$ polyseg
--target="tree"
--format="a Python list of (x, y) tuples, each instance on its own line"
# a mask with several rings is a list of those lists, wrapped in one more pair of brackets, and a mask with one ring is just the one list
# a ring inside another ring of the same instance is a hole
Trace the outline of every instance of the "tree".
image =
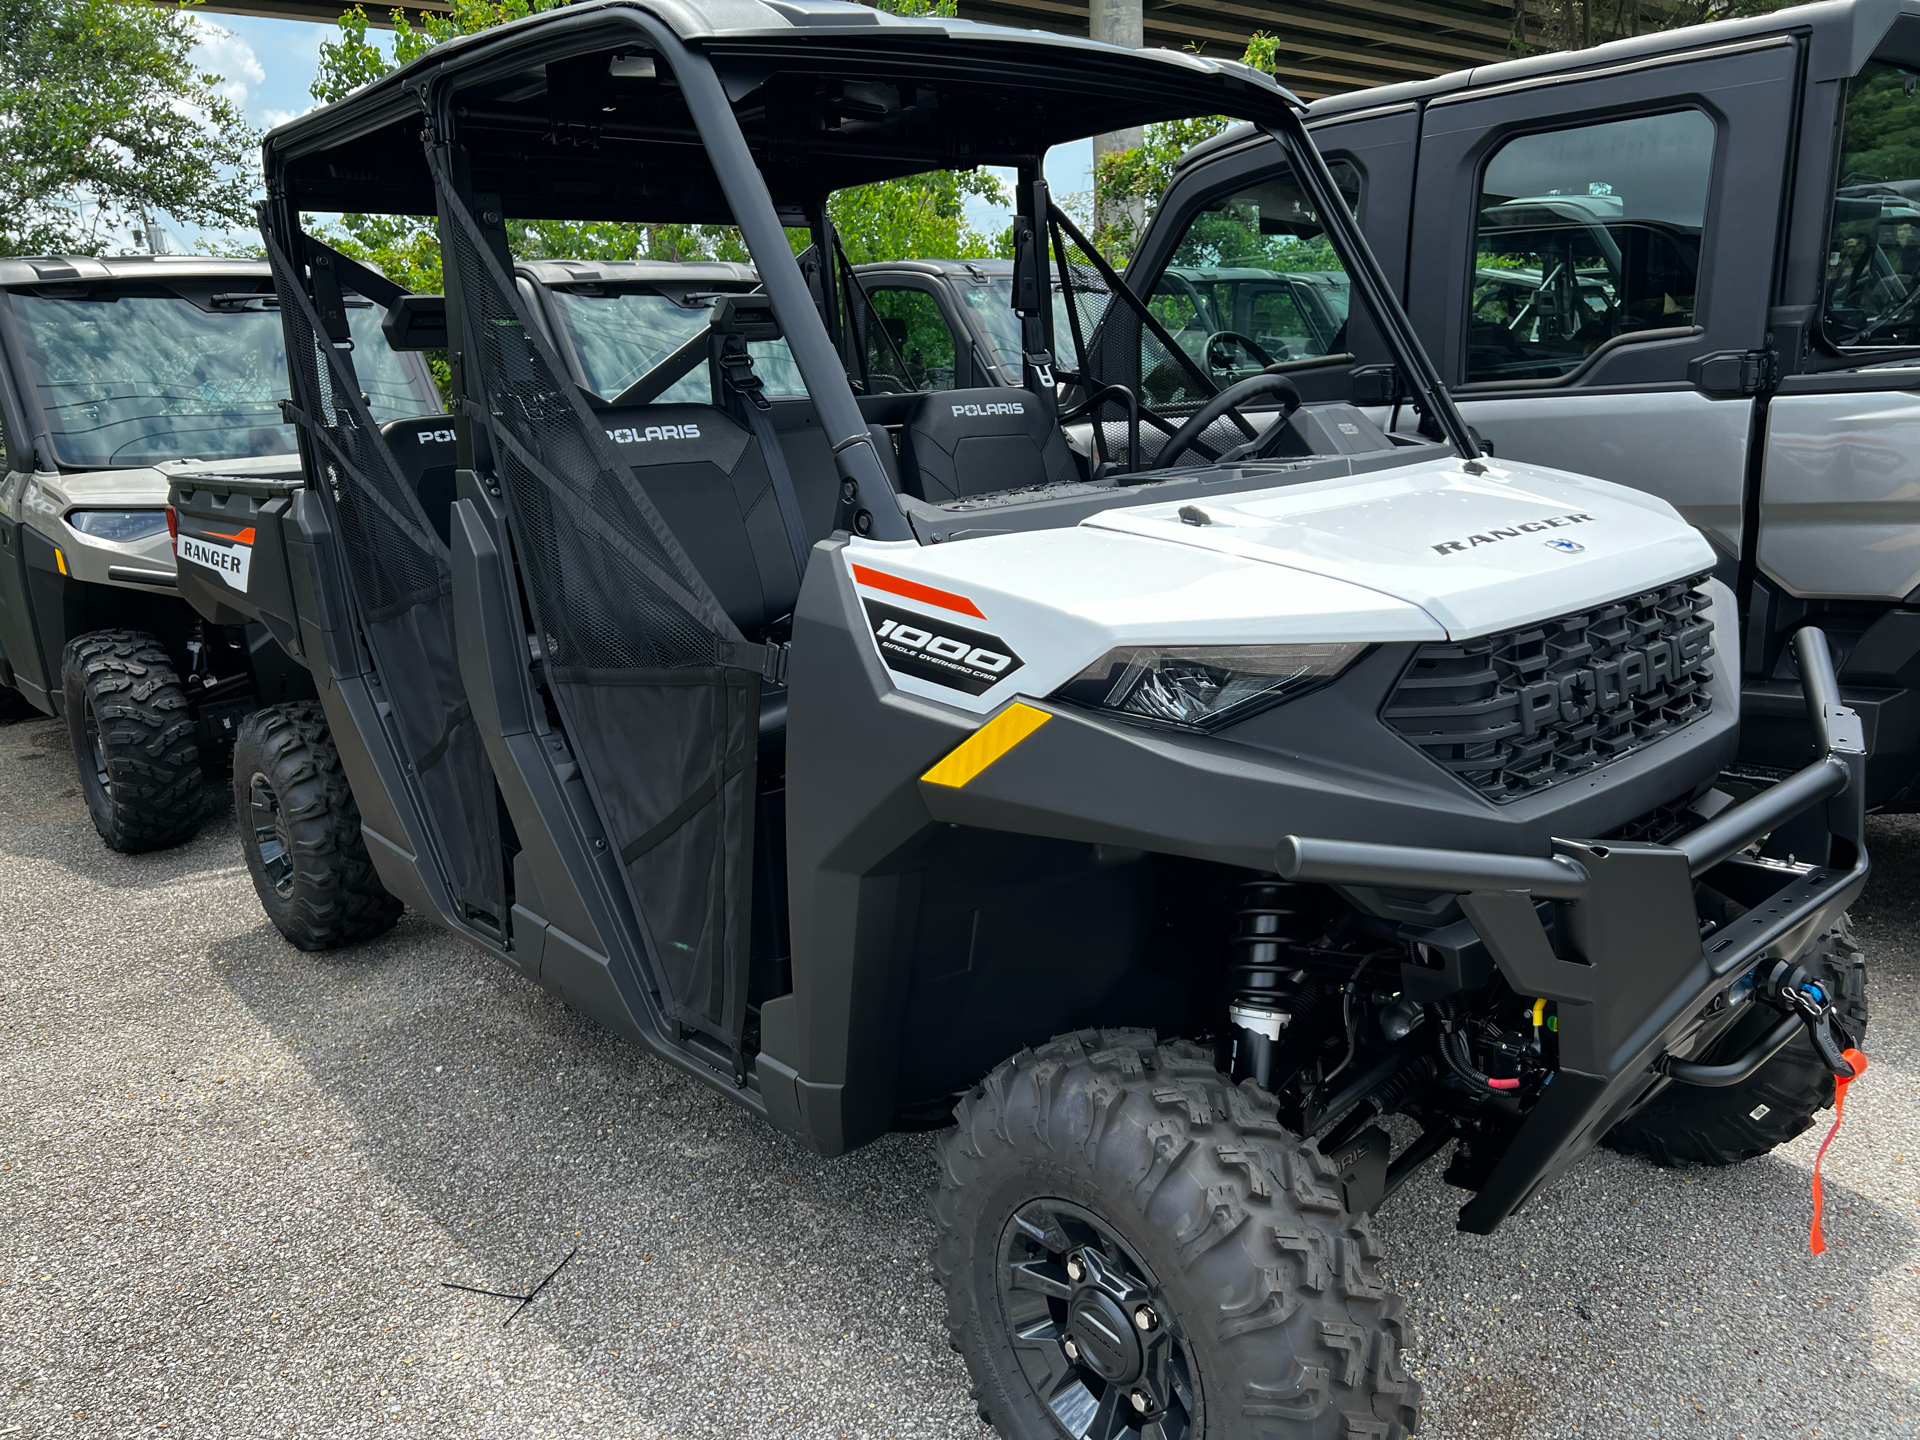
[[(1102, 198), (1094, 213), (1119, 217), (1101, 225), (1089, 237), (1113, 266), (1124, 267), (1169, 183), (1180, 158), (1191, 148), (1227, 129), (1234, 122), (1226, 116), (1203, 116), (1145, 126), (1141, 147), (1100, 155), (1094, 174), (1095, 193)], [(1243, 56), (1243, 63), (1272, 75), (1277, 71), (1276, 37), (1255, 31)], [(1126, 215), (1129, 200), (1145, 218), (1139, 230)]]
[(115, 234), (159, 211), (188, 224), (229, 227), (249, 224), (258, 139), (232, 103), (217, 92), (223, 78), (196, 70), (191, 57), (198, 35), (187, 11), (111, 0), (0, 0), (0, 190), (0, 253), (99, 253), (113, 243)]

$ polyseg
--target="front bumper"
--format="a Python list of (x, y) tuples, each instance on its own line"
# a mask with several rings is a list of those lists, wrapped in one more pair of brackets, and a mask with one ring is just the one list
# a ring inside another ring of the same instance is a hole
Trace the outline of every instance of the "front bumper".
[[(1552, 859), (1291, 837), (1280, 842), (1275, 869), (1288, 880), (1457, 894), (1466, 917), (1512, 989), (1557, 1003), (1561, 1064), (1480, 1190), (1461, 1211), (1460, 1228), (1486, 1234), (1592, 1147), (1607, 1130), (1669, 1082), (1666, 1065), (1698, 1055), (1725, 1027), (1719, 1004), (1735, 982), (1767, 961), (1794, 958), (1845, 913), (1869, 873), (1864, 834), (1865, 753), (1858, 717), (1841, 705), (1825, 636), (1810, 627), (1794, 636), (1819, 758), (1669, 844), (1555, 840)], [(1748, 907), (1741, 917), (1705, 935), (1695, 898), (1696, 881)], [(1771, 836), (1774, 849), (1789, 836), (1795, 853), (1785, 861), (1748, 854), (1755, 841)], [(1552, 939), (1541, 916), (1541, 902), (1554, 904)]]

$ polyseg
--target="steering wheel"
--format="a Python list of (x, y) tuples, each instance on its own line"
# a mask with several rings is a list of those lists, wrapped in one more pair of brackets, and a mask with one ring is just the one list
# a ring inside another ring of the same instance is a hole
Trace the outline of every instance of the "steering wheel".
[(1262, 373), (1243, 379), (1212, 397), (1179, 428), (1160, 451), (1153, 462), (1153, 469), (1168, 469), (1180, 454), (1193, 445), (1206, 430), (1229, 411), (1259, 395), (1279, 396), (1282, 412), (1280, 420), (1255, 443), (1250, 455), (1259, 459), (1268, 441), (1284, 429), (1285, 421), (1303, 402), (1296, 384), (1284, 374)]
[(1216, 352), (1229, 344), (1237, 344), (1263, 368), (1276, 363), (1275, 358), (1256, 341), (1240, 332), (1222, 330), (1210, 333), (1205, 346), (1205, 361), (1209, 371), (1223, 371), (1232, 368), (1231, 356)]

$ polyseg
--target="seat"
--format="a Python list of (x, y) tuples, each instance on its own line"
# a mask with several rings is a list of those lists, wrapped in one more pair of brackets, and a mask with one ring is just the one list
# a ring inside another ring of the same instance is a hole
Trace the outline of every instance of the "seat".
[(937, 392), (926, 395), (914, 405), (901, 429), (900, 461), (903, 481), (908, 492), (932, 504), (1029, 486), (1077, 482), (1084, 476), (1048, 405), (1027, 390), (993, 387)]
[(386, 422), (378, 428), (403, 476), (413, 488), (426, 515), (443, 542), (450, 541), (450, 512), (454, 497), (456, 449), (452, 417), (440, 414)]
[(770, 624), (791, 612), (797, 594), (798, 578), (765, 460), (753, 435), (715, 406), (663, 404), (600, 410), (596, 413), (615, 452), (631, 467), (639, 483), (724, 610), (748, 638), (763, 638)]

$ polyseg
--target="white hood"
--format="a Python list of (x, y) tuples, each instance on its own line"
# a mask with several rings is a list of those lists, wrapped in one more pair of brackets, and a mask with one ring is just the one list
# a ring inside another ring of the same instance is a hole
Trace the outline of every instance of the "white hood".
[[(1433, 460), (1381, 474), (1101, 511), (1072, 527), (1008, 533), (937, 545), (851, 539), (841, 554), (880, 660), (897, 690), (985, 714), (1017, 695), (1045, 696), (1117, 646), (1436, 641), (1496, 632), (1639, 593), (1712, 567), (1712, 548), (1662, 500), (1615, 485), (1529, 466), (1488, 463), (1476, 476), (1456, 460)], [(904, 623), (928, 654), (988, 655), (999, 669), (955, 680), (937, 667), (892, 655), (880, 642)], [(1181, 509), (1197, 509), (1208, 523), (1183, 521)]]
[(1484, 474), (1471, 474), (1459, 460), (1446, 458), (1369, 477), (1344, 478), (1206, 500), (1114, 509), (1090, 516), (1083, 525), (1260, 561), (1348, 582), (1417, 605), (1457, 640), (1593, 606), (1711, 568), (1715, 558), (1711, 546), (1662, 499), (1617, 484), (1523, 464), (1483, 460)]

